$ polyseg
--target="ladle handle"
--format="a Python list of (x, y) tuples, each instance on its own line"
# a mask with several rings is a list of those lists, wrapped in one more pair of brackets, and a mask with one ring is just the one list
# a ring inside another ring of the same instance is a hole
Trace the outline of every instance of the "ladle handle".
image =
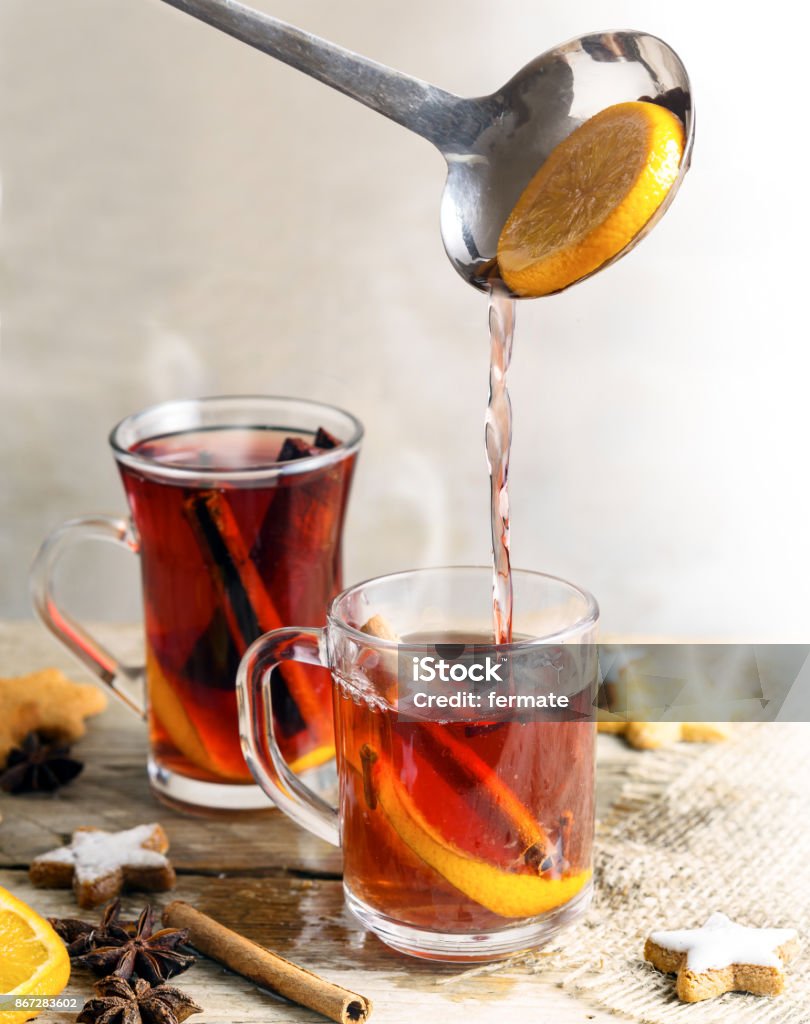
[(233, 0), (163, 0), (168, 4), (246, 43), (345, 94), (425, 138), (444, 150), (459, 121), (464, 119), (465, 108), (468, 102), (420, 80), (405, 75)]

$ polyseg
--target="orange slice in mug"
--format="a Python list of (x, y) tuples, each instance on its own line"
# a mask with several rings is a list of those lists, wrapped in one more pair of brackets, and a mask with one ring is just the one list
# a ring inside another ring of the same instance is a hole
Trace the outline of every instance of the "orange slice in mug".
[(502, 280), (518, 295), (534, 297), (560, 291), (599, 268), (631, 243), (660, 206), (677, 177), (684, 147), (684, 128), (676, 114), (657, 104), (639, 101), (614, 104), (583, 123), (553, 150), (522, 194), (503, 227), (497, 246), (497, 260)]
[(228, 782), (251, 782), (252, 777), (238, 750), (231, 743), (228, 749), (221, 752), (211, 748), (203, 739), (187, 709), (194, 704), (179, 691), (180, 683), (169, 679), (163, 671), (151, 648), (147, 645), (146, 662), (150, 709), (174, 745), (186, 759), (201, 769)]
[(391, 826), (405, 845), (444, 879), (470, 899), (498, 915), (509, 918), (533, 917), (559, 907), (575, 896), (589, 880), (591, 872), (585, 871), (559, 879), (545, 878), (534, 872), (521, 873), (508, 871), (461, 851), (427, 821), (397, 776), (389, 761), (378, 754), (372, 770), (378, 803)]

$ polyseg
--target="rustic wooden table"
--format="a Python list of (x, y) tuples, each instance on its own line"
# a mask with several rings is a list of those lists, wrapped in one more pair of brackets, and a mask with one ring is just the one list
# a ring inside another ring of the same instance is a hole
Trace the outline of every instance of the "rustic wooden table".
[[(472, 976), (458, 967), (430, 964), (396, 954), (359, 928), (343, 907), (340, 852), (304, 832), (275, 810), (256, 818), (222, 821), (184, 816), (167, 809), (152, 798), (145, 774), (146, 740), (143, 725), (112, 697), (109, 709), (91, 723), (88, 735), (74, 750), (87, 766), (77, 781), (56, 794), (0, 798), (0, 883), (47, 915), (74, 916), (77, 909), (70, 891), (34, 890), (27, 881), (27, 866), (34, 856), (66, 841), (73, 829), (85, 824), (115, 830), (159, 819), (168, 833), (179, 883), (172, 895), (152, 900), (159, 905), (179, 897), (259, 943), (374, 1001), (372, 1021), (382, 1024), (423, 1019), (452, 1024), (493, 1016), (559, 1024), (605, 1023), (617, 1019), (564, 992), (553, 973), (533, 974), (516, 966)], [(202, 960), (178, 981), (205, 1009), (193, 1022), (322, 1022), (320, 1015), (286, 1002), (209, 961)], [(0, 676), (8, 676), (55, 664), (79, 680), (84, 674), (41, 628), (32, 623), (0, 624)], [(598, 814), (607, 811), (633, 754), (613, 737), (599, 736)], [(114, 649), (137, 656), (139, 632), (134, 626), (107, 628), (106, 637)], [(77, 972), (66, 994), (87, 997), (90, 978)], [(45, 1014), (38, 1019), (68, 1024), (76, 1014)], [(141, 907), (144, 898), (135, 893), (124, 901), (127, 912)]]

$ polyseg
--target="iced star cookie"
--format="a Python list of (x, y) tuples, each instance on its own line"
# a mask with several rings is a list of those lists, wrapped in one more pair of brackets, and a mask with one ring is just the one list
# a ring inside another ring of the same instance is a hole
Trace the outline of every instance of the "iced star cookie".
[(42, 854), (33, 861), (29, 869), (29, 876), (33, 885), (44, 888), (73, 888), (79, 907), (93, 907), (117, 897), (124, 887), (154, 891), (165, 891), (174, 887), (176, 879), (174, 869), (165, 854), (169, 846), (168, 838), (160, 824), (147, 824), (119, 832), (109, 832), (85, 827), (74, 832), (69, 845)]
[(652, 932), (645, 943), (644, 958), (660, 971), (677, 974), (676, 993), (682, 1001), (691, 1003), (715, 997), (731, 991), (741, 991), (759, 995), (772, 996), (780, 994), (784, 987), (784, 965), (797, 955), (799, 948), (798, 936), (794, 929), (752, 928), (737, 924), (721, 913), (713, 913), (702, 928)]

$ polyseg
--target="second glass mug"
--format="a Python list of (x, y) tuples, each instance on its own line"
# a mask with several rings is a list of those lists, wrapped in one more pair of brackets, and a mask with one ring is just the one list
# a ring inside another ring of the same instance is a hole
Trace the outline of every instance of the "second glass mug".
[[(592, 717), (597, 678), (596, 635), (599, 608), (591, 594), (555, 577), (514, 570), (514, 643), (492, 645), (492, 568), (456, 567), (398, 573), (356, 585), (332, 601), (325, 629), (279, 628), (256, 641), (247, 652), (238, 671), (237, 692), (243, 750), (253, 775), (277, 806), (303, 827), (344, 850), (344, 899), (357, 919), (393, 949), (425, 958), (458, 962), (495, 960), (545, 943), (588, 908), (591, 892), (596, 727)], [(545, 651), (577, 644), (565, 690), (587, 714), (564, 721), (523, 717), (495, 723), (410, 718), (397, 712), (398, 670), (411, 661), (409, 647), (430, 638), (432, 642), (474, 642), (477, 650), (540, 659)], [(332, 672), (340, 804), (334, 808), (289, 769), (274, 733), (272, 671), (292, 661), (328, 667)]]
[[(351, 415), (333, 407), (304, 400), (258, 396), (227, 396), (162, 403), (126, 418), (111, 432), (110, 441), (130, 506), (131, 520), (96, 515), (65, 522), (46, 539), (32, 568), (31, 585), (35, 609), (57, 638), (136, 712), (148, 719), (150, 739), (148, 771), (152, 788), (161, 799), (185, 810), (226, 811), (266, 809), (268, 800), (252, 778), (243, 759), (238, 735), (235, 681), (238, 662), (252, 641), (268, 629), (294, 621), (323, 622), (328, 603), (342, 587), (341, 531), (363, 426)], [(65, 550), (85, 540), (113, 541), (140, 556), (146, 641), (146, 667), (126, 667), (60, 608), (54, 594), (54, 572)], [(273, 677), (277, 719), (284, 754), (298, 772), (315, 771), (335, 756), (329, 673), (292, 666)]]

